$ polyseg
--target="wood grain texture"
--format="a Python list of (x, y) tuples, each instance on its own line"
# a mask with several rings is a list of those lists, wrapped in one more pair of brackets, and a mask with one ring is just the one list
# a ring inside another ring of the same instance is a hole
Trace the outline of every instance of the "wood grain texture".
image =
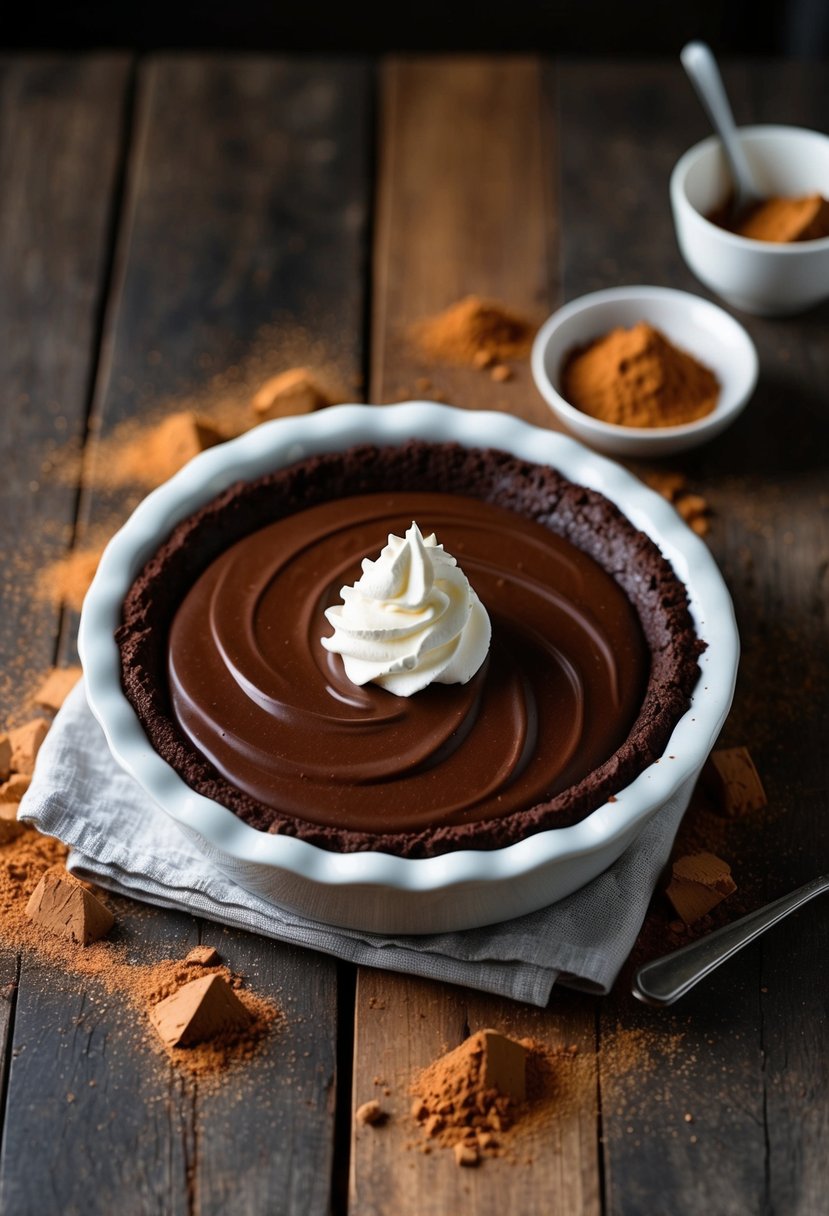
[[(192, 1088), (174, 1071), (157, 1045), (144, 1015), (121, 993), (108, 993), (97, 983), (28, 957), (22, 960), (3, 1142), (1, 1210), (26, 1216), (57, 1211), (71, 1216), (118, 1211), (130, 1216), (156, 1211), (185, 1216), (190, 1211), (186, 1181), (195, 1150)], [(112, 901), (118, 924), (112, 940), (124, 943), (134, 958), (151, 963), (166, 957), (180, 957), (198, 941), (196, 922), (186, 915), (165, 914), (162, 918), (125, 900)]]
[[(498, 1216), (510, 1210), (531, 1216), (552, 1211), (594, 1214), (600, 1209), (596, 1106), (595, 1038), (592, 1018), (585, 1013), (586, 1002), (567, 993), (557, 997), (554, 1010), (540, 1010), (429, 981), (402, 977), (391, 981), (387, 974), (361, 969), (358, 980), (354, 1086), (356, 1105), (377, 1097), (389, 1118), (378, 1127), (356, 1125), (353, 1144), (350, 1212), (364, 1216), (390, 1213), (442, 1216), (449, 1212), (475, 1212), (477, 1216)], [(503, 1140), (504, 1157), (486, 1159), (477, 1169), (458, 1168), (451, 1150), (432, 1147), (411, 1114), (411, 1085), (418, 1072), (475, 1031), (491, 1026), (514, 1038), (530, 1037), (551, 1050), (577, 1048), (557, 1065), (556, 1090), (548, 1104)]]
[[(635, 1007), (628, 994), (629, 974), (624, 974), (601, 1019), (600, 1079), (606, 1158), (606, 1203), (608, 1212), (752, 1213), (759, 1211), (818, 1211), (826, 1175), (821, 1149), (829, 1116), (825, 1018), (819, 1014), (828, 925), (819, 910), (781, 926), (699, 987), (673, 1013)], [(739, 422), (709, 447), (662, 464), (687, 474), (715, 511), (709, 541), (734, 598), (744, 648), (737, 694), (722, 742), (748, 745), (770, 794), (770, 810), (758, 819), (720, 831), (717, 851), (732, 863), (742, 908), (754, 907), (829, 869), (823, 820), (827, 782), (824, 737), (828, 711), (826, 589), (829, 423), (819, 401), (827, 369), (826, 308), (786, 321), (740, 316), (759, 348), (761, 371), (757, 393)], [(707, 294), (687, 271), (676, 248), (666, 191), (670, 169), (683, 150), (706, 134), (705, 121), (687, 82), (674, 66), (569, 64), (559, 71), (558, 115), (561, 134), (564, 286), (567, 298), (622, 282), (654, 282)], [(777, 65), (730, 65), (725, 73), (739, 121), (781, 121), (821, 127), (828, 99), (825, 72)], [(671, 918), (659, 895), (648, 920), (652, 927)]]
[(59, 606), (35, 596), (36, 574), (45, 564), (62, 556), (71, 540), (77, 490), (55, 478), (51, 460), (57, 450), (80, 445), (84, 436), (96, 350), (98, 313), (108, 250), (110, 216), (122, 138), (121, 126), (131, 67), (126, 56), (28, 57), (0, 60), (0, 325), (0, 396), (3, 424), (0, 430), (0, 517), (3, 521), (2, 612), (0, 616), (0, 650), (3, 656), (3, 677), (0, 681), (0, 716), (21, 709), (34, 677), (53, 662)]
[[(95, 361), (98, 315), (107, 257), (110, 214), (120, 155), (122, 116), (129, 86), (129, 57), (109, 54), (65, 59), (53, 55), (0, 60), (0, 333), (0, 379), (2, 398), (0, 513), (3, 523), (0, 631), (0, 718), (24, 716), (35, 679), (53, 662), (60, 608), (35, 594), (37, 574), (46, 563), (62, 555), (70, 544), (77, 491), (53, 478), (50, 460), (55, 450), (83, 440)], [(5, 950), (0, 955), (0, 1093), (6, 1094), (17, 1003), (18, 958)]]
[[(93, 435), (106, 439), (132, 419), (146, 424), (178, 410), (230, 403), (237, 429), (254, 421), (246, 405), (265, 378), (300, 363), (328, 373), (345, 399), (362, 397), (365, 239), (369, 205), (370, 75), (361, 62), (187, 56), (150, 60), (140, 75), (134, 154), (118, 253), (118, 308), (109, 308), (92, 416)], [(114, 531), (147, 489), (120, 485), (110, 492), (100, 484), (112, 449), (93, 443), (87, 449), (79, 518), (80, 535)], [(78, 622), (70, 614), (63, 637), (70, 650)]]
[[(364, 232), (371, 188), (367, 173), (371, 81), (363, 65), (201, 57), (150, 61), (140, 70), (133, 146), (91, 421), (93, 434), (107, 436), (127, 420), (143, 425), (198, 395), (217, 370), (242, 369), (231, 383), (243, 394), (251, 390), (242, 373), (261, 327), (272, 327), (257, 373), (280, 371), (279, 361), (309, 349), (308, 332), (344, 377), (356, 383), (362, 374)], [(135, 1011), (76, 976), (58, 976), (32, 960), (24, 960), (19, 988), (19, 1026), (10, 1081), (3, 1176), (8, 1211), (56, 1211), (54, 1186), (60, 1186), (62, 1212), (324, 1213), (329, 1209), (336, 1086), (336, 965), (332, 960), (238, 932), (226, 933), (186, 916), (121, 901), (118, 932), (139, 961), (180, 956), (200, 938), (218, 945), (225, 962), (283, 1008), (287, 1020), (243, 1070), (229, 1073), (215, 1093), (183, 1077), (159, 1055)], [(102, 449), (91, 445), (80, 502), (80, 530), (115, 526), (140, 492), (128, 487), (101, 489), (94, 474)], [(75, 620), (67, 617), (60, 655), (73, 655)], [(34, 1159), (49, 1167), (32, 1171)]]
[(200, 941), (215, 946), (247, 979), (250, 987), (273, 997), (286, 1017), (258, 1056), (230, 1075), (220, 1090), (196, 1088), (194, 1110), (197, 1141), (192, 1170), (193, 1209), (201, 1216), (222, 1216), (231, 1211), (242, 1216), (259, 1216), (268, 1212), (328, 1213), (330, 1204), (336, 1088), (336, 1034), (337, 974), (335, 964), (298, 948), (277, 945), (259, 937), (205, 923), (201, 928)]
[[(359, 972), (353, 1101), (358, 1105), (377, 1094), (372, 1077), (388, 1079), (391, 1122), (380, 1129), (354, 1128), (350, 1210), (359, 1216), (369, 1213), (523, 1212), (598, 1212), (598, 1148), (595, 1116), (594, 1019), (592, 1002), (563, 996), (548, 1014), (425, 981), (363, 971)], [(417, 377), (427, 377), (454, 404), (477, 408), (504, 408), (532, 421), (546, 421), (546, 411), (532, 387), (526, 365), (516, 366), (515, 380), (498, 386), (482, 371), (426, 363), (405, 342), (406, 326), (472, 291), (533, 315), (549, 313), (556, 300), (553, 134), (537, 64), (529, 61), (435, 61), (390, 63), (385, 76), (375, 270), (372, 401), (393, 399), (398, 381), (414, 387)], [(459, 1170), (451, 1153), (417, 1151), (418, 1132), (409, 1115), (411, 1075), (476, 1029), (490, 1024), (510, 1034), (534, 1035), (549, 1043), (577, 1041), (582, 1052), (568, 1091), (568, 1103), (515, 1142), (517, 1158), (534, 1157), (532, 1170), (506, 1161), (487, 1161), (478, 1171)]]
[(409, 341), (408, 327), (472, 293), (494, 299), (539, 322), (547, 315), (556, 293), (554, 184), (548, 104), (537, 63), (523, 59), (433, 59), (389, 62), (383, 78), (375, 255), (372, 342), (372, 401), (385, 402), (414, 398), (436, 398), (461, 407), (505, 410), (547, 426), (551, 415), (534, 388), (526, 362), (512, 364), (513, 380), (496, 384), (486, 371), (430, 361)]
[[(770, 797), (770, 812), (746, 860), (757, 903), (777, 896), (829, 870), (829, 840), (826, 829), (829, 760), (825, 741), (829, 716), (829, 426), (825, 390), (829, 373), (829, 303), (802, 316), (785, 320), (745, 319), (761, 357), (761, 381), (739, 443), (735, 434), (728, 449), (716, 452), (724, 533), (717, 554), (734, 593), (743, 642), (742, 672), (728, 737), (750, 739)], [(829, 1020), (826, 1016), (825, 960), (829, 954), (829, 918), (824, 901), (811, 914), (798, 914), (764, 937), (756, 949), (760, 983), (759, 1012), (763, 1058), (766, 1209), (806, 1216), (825, 1207), (827, 1172), (824, 1148), (829, 1127)], [(735, 66), (729, 79), (743, 121), (782, 122), (825, 130), (829, 101), (829, 80), (822, 65), (749, 64)]]

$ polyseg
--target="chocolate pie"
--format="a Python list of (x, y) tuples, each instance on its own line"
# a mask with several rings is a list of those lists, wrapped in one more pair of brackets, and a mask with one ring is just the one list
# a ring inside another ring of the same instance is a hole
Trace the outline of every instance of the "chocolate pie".
[[(685, 589), (654, 544), (600, 494), (570, 482), (554, 470), (495, 450), (413, 441), (401, 447), (363, 446), (307, 459), (248, 483), (236, 484), (178, 525), (131, 586), (118, 633), (124, 689), (155, 749), (191, 787), (228, 808), (257, 830), (291, 835), (335, 851), (379, 850), (409, 857), (501, 847), (539, 831), (576, 823), (617, 793), (662, 754), (675, 724), (688, 707), (702, 648), (691, 622)], [(491, 618), (490, 654), (475, 675), (464, 684), (433, 684), (409, 697), (348, 680), (341, 657), (321, 644), (331, 630), (324, 614), (393, 533), (402, 536), (414, 519), (454, 555)]]

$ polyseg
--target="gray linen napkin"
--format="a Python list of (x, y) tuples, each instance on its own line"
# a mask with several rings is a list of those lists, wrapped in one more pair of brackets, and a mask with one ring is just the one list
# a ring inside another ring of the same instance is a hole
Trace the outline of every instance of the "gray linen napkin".
[(597, 993), (608, 992), (636, 938), (658, 875), (665, 863), (691, 791), (682, 788), (611, 868), (573, 895), (538, 912), (481, 929), (424, 936), (389, 936), (332, 928), (282, 910), (239, 887), (214, 868), (113, 760), (101, 731), (87, 705), (82, 683), (69, 695), (41, 749), (33, 782), (21, 805), (19, 817), (70, 846), (69, 869), (111, 891), (324, 952), (355, 963), (415, 974), (499, 994), (540, 1006), (546, 1005), (555, 981)]

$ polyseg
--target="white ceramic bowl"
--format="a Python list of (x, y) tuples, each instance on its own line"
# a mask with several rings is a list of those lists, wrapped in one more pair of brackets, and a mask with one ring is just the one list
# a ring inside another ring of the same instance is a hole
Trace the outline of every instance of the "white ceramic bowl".
[[(337, 406), (312, 415), (275, 421), (200, 455), (141, 504), (106, 549), (82, 611), (80, 645), (89, 702), (116, 759), (217, 867), (244, 887), (278, 905), (323, 923), (383, 932), (425, 933), (458, 929), (495, 922), (535, 910), (574, 891), (609, 866), (669, 799), (685, 800), (729, 709), (736, 675), (738, 640), (729, 595), (707, 547), (687, 528), (667, 502), (623, 470), (565, 437), (496, 413), (466, 412), (426, 402), (385, 407)], [(552, 464), (574, 481), (593, 487), (620, 505), (633, 523), (653, 537), (687, 586), (696, 627), (708, 643), (692, 705), (674, 729), (662, 763), (652, 765), (608, 803), (572, 827), (542, 832), (504, 848), (490, 851), (461, 851), (426, 859), (407, 859), (375, 852), (340, 855), (293, 838), (256, 831), (220, 805), (191, 790), (151, 746), (121, 687), (119, 653), (112, 634), (120, 621), (122, 600), (134, 577), (176, 523), (240, 478), (248, 480), (312, 454), (341, 450), (359, 442), (398, 445), (412, 437), (502, 448), (530, 461)]]
[[(558, 419), (581, 440), (601, 452), (620, 457), (663, 457), (691, 448), (716, 436), (735, 419), (753, 393), (759, 369), (755, 346), (742, 326), (721, 308), (692, 294), (661, 287), (633, 286), (604, 290), (575, 299), (552, 315), (539, 330), (534, 343), (531, 364), (536, 386)], [(712, 413), (694, 422), (672, 427), (646, 428), (621, 426), (596, 419), (573, 406), (561, 395), (561, 375), (567, 355), (617, 327), (628, 328), (643, 320), (660, 329), (676, 346), (691, 354), (715, 373), (721, 386), (719, 401)]]
[[(688, 150), (677, 163), (670, 178), (670, 196), (679, 247), (687, 264), (700, 281), (734, 307), (754, 314), (773, 316), (801, 312), (829, 298), (829, 237), (811, 241), (779, 244), (748, 239), (726, 231), (704, 217), (724, 203), (732, 185), (719, 139), (714, 135)], [(739, 133), (757, 188), (763, 196), (801, 196), (818, 192), (829, 199), (829, 136), (797, 127), (767, 125), (741, 128)]]

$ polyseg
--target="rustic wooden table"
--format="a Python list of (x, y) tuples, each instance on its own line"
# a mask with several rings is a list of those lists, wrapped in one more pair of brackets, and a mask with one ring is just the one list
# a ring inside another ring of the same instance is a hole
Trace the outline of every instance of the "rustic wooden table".
[[(0, 635), (6, 660), (5, 711), (14, 709), (25, 672), (73, 660), (76, 616), (33, 597), (16, 559), (47, 565), (131, 506), (131, 497), (50, 476), (43, 459), (56, 448), (101, 433), (183, 395), (244, 358), (260, 326), (289, 325), (310, 335), (360, 398), (382, 403), (420, 392), (419, 378), (456, 405), (510, 409), (544, 426), (550, 419), (524, 368), (508, 386), (475, 372), (421, 366), (398, 340), (402, 325), (474, 290), (540, 316), (584, 291), (631, 282), (701, 290), (678, 256), (667, 203), (667, 176), (678, 154), (707, 132), (698, 106), (676, 64), (509, 60), (342, 61), (104, 56), (18, 58), (0, 64), (0, 376), (3, 398), (1, 514), (6, 555)], [(230, 1085), (207, 1097), (121, 1028), (130, 1014), (118, 1000), (31, 957), (0, 953), (3, 1121), (0, 1205), (4, 1213), (412, 1213), (812, 1214), (826, 1211), (829, 1110), (828, 908), (818, 902), (785, 922), (667, 1013), (636, 1005), (624, 974), (610, 998), (595, 999), (556, 989), (547, 1011), (377, 971), (364, 970), (185, 916), (118, 901), (120, 933), (141, 960), (178, 956), (199, 941), (216, 944), (230, 965), (286, 1008), (288, 1024)], [(741, 680), (724, 741), (749, 745), (769, 791), (770, 812), (732, 830), (729, 859), (749, 907), (829, 870), (827, 817), (828, 310), (788, 320), (743, 318), (761, 353), (761, 383), (746, 415), (708, 449), (675, 462), (715, 510), (709, 541), (734, 595), (744, 646)], [(356, 1134), (350, 1114), (383, 1076), (401, 1113), (410, 1072), (483, 1023), (580, 1048), (565, 1104), (528, 1139), (532, 1165), (492, 1161), (477, 1171), (457, 1169), (451, 1154), (407, 1152), (404, 1120)], [(726, 75), (741, 119), (822, 127), (829, 111), (829, 75), (818, 65), (731, 64)]]

